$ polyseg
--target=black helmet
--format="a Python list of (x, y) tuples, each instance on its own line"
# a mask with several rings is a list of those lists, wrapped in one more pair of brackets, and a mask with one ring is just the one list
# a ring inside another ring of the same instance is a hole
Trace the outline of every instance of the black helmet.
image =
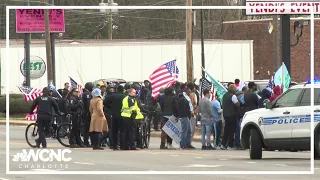
[(127, 82), (124, 86), (124, 89), (127, 90), (131, 88), (132, 83), (131, 82)]
[(87, 82), (85, 85), (85, 89), (89, 90), (91, 92), (93, 90), (93, 86), (94, 87), (92, 82)]
[(133, 89), (138, 90), (140, 87), (139, 83), (134, 82), (131, 86), (131, 88), (135, 88)]

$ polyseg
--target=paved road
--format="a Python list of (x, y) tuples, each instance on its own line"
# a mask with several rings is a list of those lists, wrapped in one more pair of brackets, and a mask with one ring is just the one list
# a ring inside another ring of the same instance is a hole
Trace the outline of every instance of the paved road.
[[(55, 171), (146, 171), (310, 171), (310, 161), (308, 152), (264, 152), (264, 160), (250, 160), (248, 157), (248, 151), (224, 151), (220, 150), (202, 151), (200, 149), (192, 150), (159, 150), (159, 139), (155, 138), (151, 138), (151, 148), (147, 150), (131, 151), (114, 151), (110, 150), (98, 151), (94, 151), (91, 149), (72, 149), (72, 153), (69, 156), (73, 159), (69, 162), (63, 163), (52, 162), (48, 163), (32, 163), (16, 162), (12, 161), (15, 154), (22, 151), (22, 149), (29, 149), (25, 141), (24, 136), (25, 126), (10, 126), (10, 170), (13, 171)], [(317, 175), (221, 175), (144, 175), (143, 179), (176, 179), (180, 180), (200, 178), (203, 179), (213, 179), (213, 177), (220, 180), (234, 180), (249, 180), (253, 179), (262, 180), (271, 178), (275, 180), (280, 179), (296, 180), (307, 179), (316, 179), (316, 176), (320, 174), (320, 161), (315, 161), (315, 171)], [(34, 180), (46, 178), (63, 180), (72, 179), (82, 180), (92, 176), (88, 175), (5, 175), (5, 126), (0, 126), (0, 168), (1, 166), (0, 178), (11, 179), (21, 179)], [(110, 179), (131, 179), (129, 180), (141, 179), (141, 175), (100, 175), (94, 177), (97, 179), (106, 179), (106, 176)], [(48, 140), (48, 147), (57, 150), (62, 148), (56, 140)], [(193, 143), (198, 148), (202, 147), (200, 143)]]

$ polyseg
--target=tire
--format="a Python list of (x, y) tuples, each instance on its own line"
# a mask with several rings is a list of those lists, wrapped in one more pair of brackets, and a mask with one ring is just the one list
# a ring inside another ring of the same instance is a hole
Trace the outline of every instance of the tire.
[(151, 129), (151, 127), (149, 123), (146, 123), (145, 134), (145, 148), (147, 148), (148, 150), (150, 143)]
[[(27, 143), (30, 147), (35, 148), (37, 147), (36, 141), (34, 140), (39, 138), (38, 127), (36, 123), (32, 123), (28, 125), (25, 132), (25, 138)], [(30, 135), (31, 135), (31, 137), (27, 136)], [(35, 138), (32, 140), (30, 139)]]
[(145, 130), (145, 125), (143, 122), (140, 126), (139, 131), (139, 147), (140, 149), (144, 149), (145, 141), (145, 132), (144, 134)]
[(253, 159), (262, 159), (262, 143), (261, 136), (257, 129), (256, 130), (255, 128), (250, 130), (250, 137), (249, 142), (250, 140), (250, 146), (249, 150), (250, 158)]
[(315, 146), (314, 155), (315, 160), (316, 159), (320, 158), (320, 132), (317, 132), (316, 136), (315, 134), (315, 141), (314, 148)]
[(65, 147), (70, 147), (70, 138), (72, 125), (68, 123), (64, 123), (64, 124), (59, 125), (57, 129), (57, 139), (60, 144)]

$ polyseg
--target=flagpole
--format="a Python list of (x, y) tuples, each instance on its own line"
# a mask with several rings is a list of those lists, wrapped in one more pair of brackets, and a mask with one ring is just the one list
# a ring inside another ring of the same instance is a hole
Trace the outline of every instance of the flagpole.
[(285, 77), (284, 70), (284, 62), (282, 62), (282, 88), (284, 91), (285, 87), (285, 78), (284, 75)]
[(175, 83), (176, 81), (176, 65), (177, 59), (175, 57), (174, 66), (174, 73), (173, 71), (174, 78)]

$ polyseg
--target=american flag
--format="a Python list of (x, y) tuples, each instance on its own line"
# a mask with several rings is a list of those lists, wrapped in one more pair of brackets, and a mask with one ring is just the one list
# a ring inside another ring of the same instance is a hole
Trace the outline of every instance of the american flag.
[(22, 87), (18, 87), (20, 91), (24, 94), (24, 99), (27, 101), (34, 100), (38, 97), (42, 95), (42, 89), (28, 87), (26, 86), (20, 86)]
[(151, 74), (149, 78), (150, 78), (152, 87), (152, 96), (156, 99), (160, 94), (159, 92), (160, 88), (165, 87), (169, 87), (174, 83), (178, 77), (179, 73), (179, 70), (177, 66), (176, 65), (176, 60), (173, 60), (169, 62), (164, 64), (159, 67)]
[(211, 82), (205, 78), (201, 78), (200, 81), (200, 89), (201, 99), (204, 97), (203, 92), (206, 88), (207, 89), (211, 91), (213, 93), (212, 98), (213, 100), (215, 96), (214, 97), (215, 91), (214, 93), (214, 88)]
[(79, 90), (80, 94), (79, 94), (80, 96), (83, 92), (82, 86), (78, 84), (75, 80), (70, 77), (69, 76), (70, 80), (71, 88), (74, 89), (72, 88), (77, 88)]
[(25, 118), (27, 120), (37, 120), (37, 107), (36, 107), (33, 112), (33, 114), (30, 114), (28, 113)]

